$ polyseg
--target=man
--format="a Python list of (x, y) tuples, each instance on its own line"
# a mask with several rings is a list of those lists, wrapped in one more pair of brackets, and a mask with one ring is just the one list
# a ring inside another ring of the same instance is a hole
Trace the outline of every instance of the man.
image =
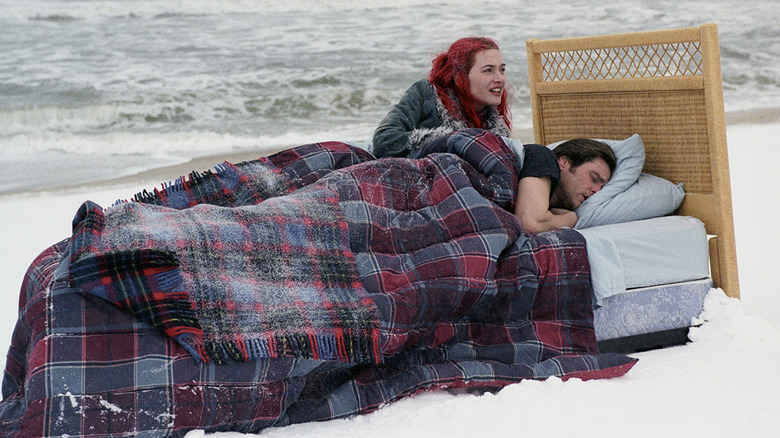
[(530, 234), (565, 227), (573, 227), (578, 220), (574, 211), (584, 200), (600, 190), (609, 180), (616, 165), (616, 158), (611, 148), (603, 142), (587, 139), (574, 139), (562, 143), (552, 151), (543, 146), (531, 144), (524, 146), (525, 156), (518, 186), (515, 214), (520, 221), (525, 233)]

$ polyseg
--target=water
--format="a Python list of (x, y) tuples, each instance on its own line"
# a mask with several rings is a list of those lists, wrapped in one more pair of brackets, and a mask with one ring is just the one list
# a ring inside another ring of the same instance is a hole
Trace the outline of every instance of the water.
[(483, 34), (495, 38), (501, 46), (516, 97), (512, 105), (515, 127), (531, 127), (524, 40), (534, 37), (549, 38), (694, 26), (711, 21), (719, 24), (726, 110), (780, 106), (780, 2), (763, 0), (671, 1), (617, 0), (613, 2), (533, 1), (413, 0), (332, 1), (312, 0), (280, 1), (144, 0), (0, 0), (0, 193), (131, 174), (142, 169), (184, 161), (196, 156), (296, 145), (314, 141), (366, 139), (411, 82), (426, 76), (433, 56), (458, 37)]

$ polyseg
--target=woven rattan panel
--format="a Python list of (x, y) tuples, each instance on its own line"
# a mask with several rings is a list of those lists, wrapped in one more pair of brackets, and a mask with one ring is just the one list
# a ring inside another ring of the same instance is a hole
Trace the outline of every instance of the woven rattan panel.
[(644, 141), (647, 157), (643, 171), (676, 182), (684, 182), (687, 193), (713, 193), (703, 90), (686, 90), (681, 91), (568, 94), (554, 94), (541, 97), (540, 107), (543, 121), (542, 131), (544, 144), (577, 137), (621, 139), (638, 132)]
[(598, 79), (653, 77), (702, 75), (702, 65), (701, 42), (695, 41), (664, 44), (642, 45), (623, 47), (612, 47), (543, 53), (541, 55), (542, 59), (543, 81), (585, 80)]

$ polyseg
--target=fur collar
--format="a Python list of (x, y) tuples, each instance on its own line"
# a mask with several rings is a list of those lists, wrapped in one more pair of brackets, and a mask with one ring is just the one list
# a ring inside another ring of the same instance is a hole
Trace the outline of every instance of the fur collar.
[[(466, 129), (467, 126), (461, 114), (453, 115), (446, 107), (434, 90), (433, 95), (436, 100), (436, 104), (438, 115), (442, 122), (440, 126), (430, 129), (418, 129), (413, 131), (409, 138), (409, 148), (413, 156), (423, 145), (435, 139), (452, 133), (459, 130)], [(498, 111), (496, 107), (489, 107), (486, 113), (486, 128), (497, 135), (509, 137), (510, 130)], [(450, 96), (456, 103), (459, 109), (460, 103), (456, 96), (450, 92)]]

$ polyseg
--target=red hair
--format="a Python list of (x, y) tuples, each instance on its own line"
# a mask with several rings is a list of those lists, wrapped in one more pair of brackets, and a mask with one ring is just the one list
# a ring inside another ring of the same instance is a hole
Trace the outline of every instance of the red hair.
[[(492, 49), (499, 50), (497, 43), (492, 39), (484, 37), (467, 37), (455, 41), (449, 48), (447, 52), (439, 54), (433, 61), (433, 65), (428, 80), (433, 83), (439, 97), (446, 108), (457, 119), (461, 114), (468, 127), (477, 128), (485, 128), (483, 119), (478, 112), (473, 98), (470, 92), (468, 74), (473, 66), (476, 54), (482, 51)], [(509, 129), (511, 129), (510, 114), (507, 99), (506, 89), (497, 108)], [(460, 103), (460, 109), (448, 92), (454, 93)]]

